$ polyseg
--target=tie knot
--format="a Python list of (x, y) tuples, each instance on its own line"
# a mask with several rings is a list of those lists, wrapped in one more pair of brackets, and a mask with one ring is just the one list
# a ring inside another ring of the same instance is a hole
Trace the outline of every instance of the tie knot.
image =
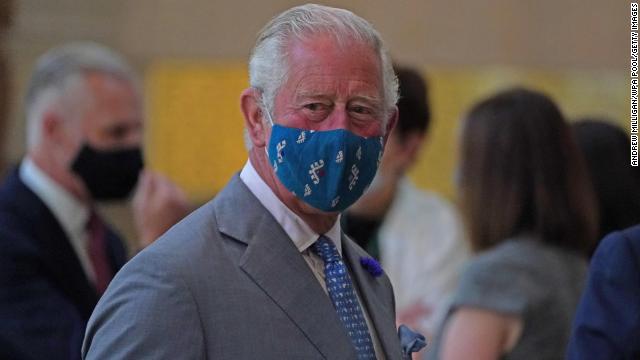
[(337, 262), (341, 260), (341, 257), (335, 245), (330, 239), (323, 235), (321, 235), (316, 242), (312, 245), (312, 249), (315, 253), (321, 257), (325, 264)]

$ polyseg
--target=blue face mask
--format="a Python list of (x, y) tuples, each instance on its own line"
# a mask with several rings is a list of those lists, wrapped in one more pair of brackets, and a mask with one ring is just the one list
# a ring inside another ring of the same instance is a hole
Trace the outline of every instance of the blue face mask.
[(283, 185), (297, 197), (312, 206), (326, 212), (342, 211), (354, 203), (364, 192), (375, 176), (383, 151), (383, 137), (364, 138), (343, 129), (337, 129), (325, 131), (315, 131), (286, 127), (276, 124), (273, 126), (267, 154), (274, 171)]

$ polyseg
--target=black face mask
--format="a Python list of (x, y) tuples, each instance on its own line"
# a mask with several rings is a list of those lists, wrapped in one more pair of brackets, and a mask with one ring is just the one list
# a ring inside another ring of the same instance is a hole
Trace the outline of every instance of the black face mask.
[(143, 161), (141, 149), (136, 147), (128, 149), (107, 151), (97, 150), (85, 143), (81, 149), (72, 164), (72, 170), (82, 178), (93, 198), (97, 200), (116, 200), (126, 198), (135, 186), (137, 182), (139, 174), (143, 167)]

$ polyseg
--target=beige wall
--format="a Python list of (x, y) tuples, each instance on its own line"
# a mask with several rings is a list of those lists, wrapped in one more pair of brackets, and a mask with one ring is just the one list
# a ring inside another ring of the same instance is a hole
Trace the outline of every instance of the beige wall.
[[(349, 8), (371, 21), (380, 31), (388, 42), (391, 50), (401, 60), (417, 63), (454, 64), (510, 64), (553, 67), (621, 67), (626, 64), (628, 7), (625, 1), (529, 1), (499, 0), (469, 1), (434, 0), (430, 1), (382, 1), (360, 0), (356, 1), (331, 1), (327, 4)], [(120, 28), (115, 40), (124, 51), (141, 59), (157, 56), (200, 56), (242, 58), (246, 57), (258, 30), (274, 13), (300, 2), (288, 1), (230, 1), (226, 2), (203, 0), (136, 0), (122, 3)]]

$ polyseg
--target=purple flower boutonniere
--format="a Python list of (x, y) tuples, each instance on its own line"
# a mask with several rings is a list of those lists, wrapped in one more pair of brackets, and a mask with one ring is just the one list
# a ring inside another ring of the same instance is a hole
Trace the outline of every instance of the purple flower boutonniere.
[(360, 260), (360, 264), (374, 277), (378, 277), (382, 275), (383, 271), (381, 266), (378, 261), (371, 257), (361, 257)]

